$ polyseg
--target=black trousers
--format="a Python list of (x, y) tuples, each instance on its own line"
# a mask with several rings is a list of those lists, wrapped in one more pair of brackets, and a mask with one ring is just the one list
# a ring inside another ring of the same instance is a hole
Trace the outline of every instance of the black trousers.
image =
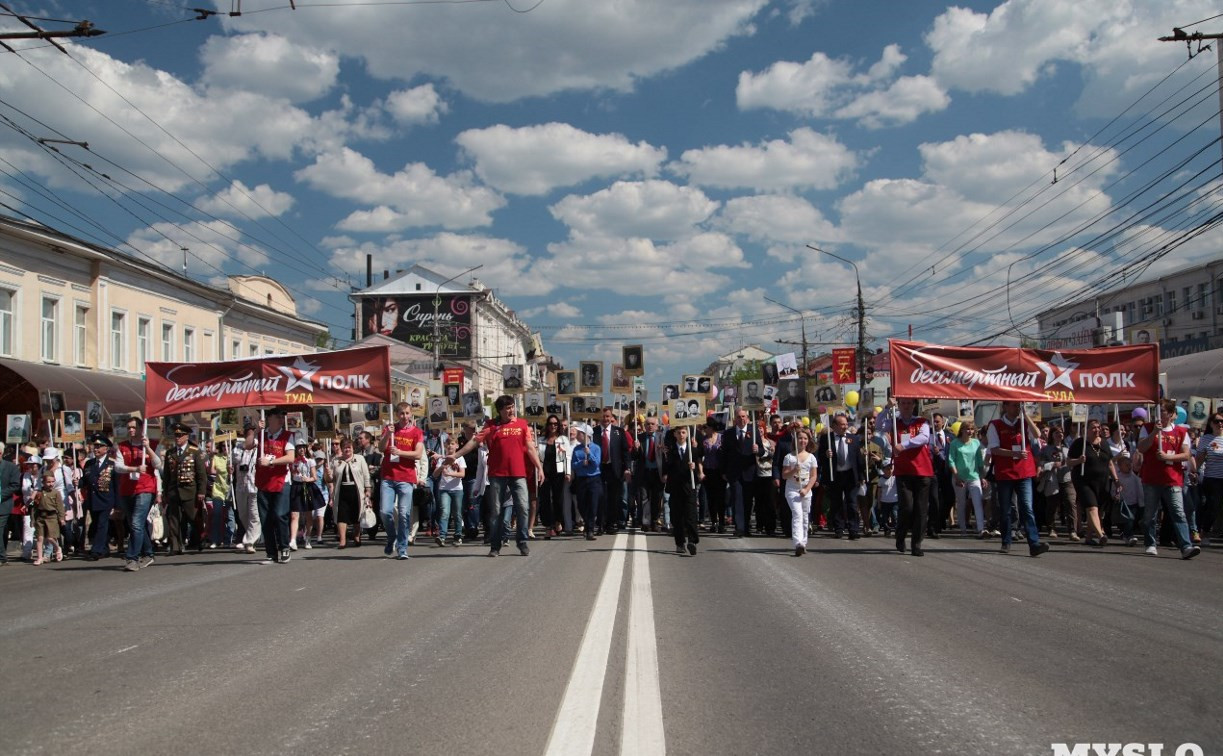
[(706, 470), (706, 476), (703, 485), (709, 509), (712, 527), (718, 532), (724, 532), (724, 526), (726, 507), (727, 484), (719, 469), (714, 470)]
[[(165, 496), (165, 528), (170, 548), (173, 553), (184, 550), (184, 534), (188, 532), (189, 538), (186, 546), (197, 549), (200, 544), (200, 529), (197, 522), (198, 516), (196, 500), (183, 501), (172, 495)], [(190, 525), (190, 532), (186, 531)]]
[(857, 503), (857, 491), (858, 487), (849, 476), (851, 474), (847, 471), (842, 475), (834, 479), (825, 488), (825, 495), (828, 506), (829, 518), (835, 533), (847, 532), (856, 534), (860, 532), (861, 527)]
[(738, 475), (728, 480), (728, 504), (731, 508), (734, 520), (734, 528), (737, 534), (748, 534), (751, 528), (753, 501), (753, 481), (743, 481)]
[(754, 483), (753, 499), (755, 504), (756, 520), (756, 528), (758, 532), (771, 534), (775, 531), (777, 518), (776, 505), (776, 490), (772, 477), (763, 477), (757, 476)]
[(564, 490), (566, 483), (564, 475), (559, 473), (545, 475), (544, 481), (538, 490), (538, 517), (542, 525), (549, 528), (559, 522), (563, 527), (563, 516)]
[(686, 542), (699, 543), (697, 489), (690, 487), (685, 480), (682, 484), (669, 486), (670, 496), (670, 508), (672, 533), (677, 547), (683, 547)]
[(897, 548), (903, 550), (907, 533), (911, 530), (912, 534), (911, 548), (919, 548), (926, 529), (927, 511), (930, 495), (930, 488), (935, 478), (931, 477), (906, 475), (897, 477), (899, 509), (896, 537)]
[(624, 482), (622, 477), (615, 476), (609, 465), (601, 468), (601, 476), (604, 486), (604, 495), (602, 503), (602, 523), (605, 532), (612, 532), (617, 528), (618, 524), (624, 521), (623, 511), (624, 507), (623, 493), (624, 489)]

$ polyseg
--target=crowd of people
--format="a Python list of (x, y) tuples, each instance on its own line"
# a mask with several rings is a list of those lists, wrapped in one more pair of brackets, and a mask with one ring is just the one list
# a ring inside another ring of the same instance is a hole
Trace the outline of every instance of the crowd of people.
[(234, 443), (197, 442), (188, 426), (176, 424), (159, 444), (151, 443), (140, 420), (131, 418), (112, 438), (94, 435), (84, 449), (61, 450), (44, 439), (26, 446), (4, 448), (0, 469), (0, 555), (7, 564), (11, 543), (20, 545), (20, 558), (35, 565), (71, 557), (93, 560), (115, 557), (128, 572), (192, 551), (227, 549), (255, 555), (261, 546), (267, 563), (288, 563), (298, 549), (360, 547), (378, 538), (386, 556), (407, 560), (410, 546), (426, 540), (439, 548), (481, 541), (495, 558), (513, 537), (519, 554), (529, 556), (531, 540), (573, 537), (589, 540), (627, 528), (670, 533), (680, 555), (695, 556), (702, 535), (787, 538), (796, 557), (807, 552), (810, 536), (824, 532), (830, 538), (894, 537), (897, 551), (922, 557), (924, 540), (949, 535), (998, 540), (1003, 553), (1022, 540), (1035, 558), (1059, 538), (1093, 547), (1143, 547), (1151, 556), (1167, 545), (1189, 560), (1223, 528), (1223, 411), (1212, 412), (1205, 432), (1175, 424), (1176, 403), (1165, 399), (1156, 420), (1136, 410), (1129, 423), (1090, 421), (1072, 438), (1076, 426), (1037, 422), (1026, 416), (1020, 403), (1003, 402), (1001, 417), (978, 429), (968, 417), (949, 424), (941, 414), (922, 416), (914, 399), (890, 400), (880, 411), (830, 416), (827, 427), (736, 408), (726, 426), (712, 418), (696, 426), (662, 427), (657, 416), (632, 418), (627, 428), (609, 406), (595, 426), (549, 414), (538, 429), (518, 416), (514, 397), (496, 399), (496, 416), (483, 423), (465, 422), (457, 435), (421, 428), (407, 403), (395, 405), (395, 422), (355, 435), (313, 440), (285, 429), (283, 412), (272, 408)]

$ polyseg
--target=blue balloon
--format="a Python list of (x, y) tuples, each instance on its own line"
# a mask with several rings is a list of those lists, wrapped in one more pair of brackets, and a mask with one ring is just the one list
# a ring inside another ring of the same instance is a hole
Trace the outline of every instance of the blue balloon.
[(1185, 424), (1187, 421), (1187, 413), (1185, 408), (1178, 406), (1176, 409), (1176, 424), (1179, 425)]

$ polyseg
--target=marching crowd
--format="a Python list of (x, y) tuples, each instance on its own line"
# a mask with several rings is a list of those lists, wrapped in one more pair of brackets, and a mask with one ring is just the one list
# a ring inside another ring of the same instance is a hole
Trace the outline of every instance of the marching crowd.
[(33, 565), (74, 556), (89, 560), (117, 557), (130, 572), (191, 550), (232, 549), (254, 555), (261, 547), (268, 563), (287, 563), (298, 549), (361, 547), (379, 536), (386, 556), (407, 560), (409, 547), (426, 539), (441, 548), (481, 540), (495, 558), (513, 535), (519, 554), (530, 555), (530, 540), (575, 536), (589, 540), (629, 527), (672, 534), (677, 553), (694, 556), (702, 533), (789, 538), (796, 557), (806, 553), (809, 536), (822, 532), (833, 538), (894, 537), (896, 550), (921, 557), (923, 540), (951, 534), (999, 541), (1003, 552), (1022, 539), (1035, 558), (1061, 537), (1093, 547), (1141, 545), (1151, 556), (1167, 545), (1189, 560), (1223, 528), (1223, 412), (1213, 412), (1204, 433), (1175, 423), (1176, 403), (1165, 399), (1155, 421), (1137, 408), (1128, 423), (1089, 421), (1078, 438), (1069, 438), (1060, 424), (1033, 422), (1017, 403), (1003, 402), (1001, 417), (978, 429), (969, 418), (948, 424), (942, 415), (921, 416), (913, 399), (892, 400), (879, 412), (834, 415), (826, 428), (737, 408), (726, 427), (712, 418), (702, 425), (662, 428), (657, 417), (637, 418), (626, 428), (609, 406), (595, 426), (549, 414), (539, 430), (518, 415), (513, 396), (496, 400), (496, 416), (480, 426), (467, 421), (457, 436), (419, 427), (407, 403), (395, 405), (396, 420), (379, 431), (312, 441), (285, 428), (283, 412), (273, 409), (235, 443), (197, 443), (181, 423), (159, 445), (150, 443), (141, 420), (131, 419), (111, 437), (93, 436), (85, 449), (63, 451), (46, 441), (4, 449), (0, 469), (0, 555), (7, 564), (10, 540)]

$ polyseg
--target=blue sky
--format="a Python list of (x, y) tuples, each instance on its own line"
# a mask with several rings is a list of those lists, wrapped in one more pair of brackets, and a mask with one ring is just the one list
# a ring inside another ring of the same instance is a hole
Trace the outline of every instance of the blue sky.
[[(182, 246), (191, 247), (193, 276), (264, 271), (292, 287), (302, 312), (347, 339), (351, 323), (347, 284), (364, 285), (365, 254), (373, 253), (376, 272), (421, 263), (450, 274), (483, 263), (479, 277), (544, 336), (545, 346), (570, 368), (581, 359), (617, 360), (623, 343), (644, 343), (651, 384), (693, 371), (745, 343), (783, 352), (775, 340), (798, 340), (799, 317), (764, 297), (801, 309), (812, 345), (852, 340), (853, 270), (805, 248), (814, 244), (858, 263), (867, 304), (872, 347), (913, 327), (915, 338), (958, 344), (1002, 334), (1015, 322), (1027, 334), (1035, 312), (1149, 256), (1214, 195), (1217, 186), (1190, 182), (1218, 156), (1213, 50), (1186, 63), (1186, 46), (1155, 38), (1216, 14), (1218, 8), (1196, 0), (1016, 0), (962, 3), (793, 0), (542, 1), (402, 4), (298, 0), (242, 0), (242, 17), (196, 15), (174, 0), (17, 0), (17, 11), (53, 19), (89, 19), (112, 35), (66, 44), (70, 56), (40, 43), (15, 42), (19, 55), (1, 53), (0, 201), (53, 226), (179, 267)], [(1145, 276), (1217, 255), (1217, 236), (1208, 232), (1155, 261)], [(1184, 193), (1182, 212), (1126, 220), (1146, 200), (1171, 190)], [(62, 146), (60, 155), (89, 164), (116, 184), (41, 149), (30, 136), (87, 140), (92, 151)], [(1003, 293), (1008, 268), (1017, 277), (1008, 314)], [(1188, 29), (1219, 32), (1221, 18)], [(216, 0), (210, 6), (227, 13), (236, 2)], [(74, 218), (55, 198), (89, 216)]]

